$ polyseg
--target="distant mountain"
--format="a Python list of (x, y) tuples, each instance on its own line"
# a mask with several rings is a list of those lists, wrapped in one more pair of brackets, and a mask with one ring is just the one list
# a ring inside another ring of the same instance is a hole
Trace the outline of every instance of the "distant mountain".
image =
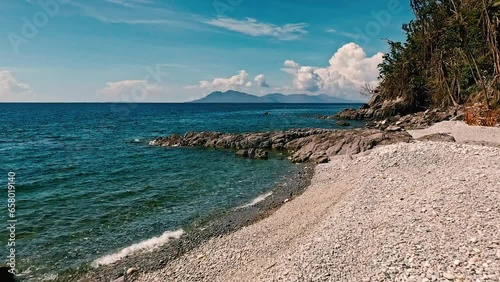
[(191, 102), (195, 103), (264, 103), (260, 97), (245, 93), (231, 90), (232, 91), (223, 92), (217, 91), (211, 93), (205, 97)]
[(217, 91), (211, 93), (205, 97), (198, 100), (192, 101), (192, 103), (361, 103), (359, 102), (353, 101), (331, 96), (324, 94), (317, 95), (297, 94), (286, 95), (278, 93), (274, 93), (263, 96), (257, 96), (241, 92), (232, 90), (224, 92)]

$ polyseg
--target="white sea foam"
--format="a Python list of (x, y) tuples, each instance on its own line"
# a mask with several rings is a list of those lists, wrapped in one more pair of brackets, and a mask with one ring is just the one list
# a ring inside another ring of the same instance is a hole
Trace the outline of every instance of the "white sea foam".
[(247, 204), (243, 205), (237, 208), (239, 209), (248, 207), (253, 206), (260, 202), (261, 202), (274, 193), (272, 192), (268, 192), (268, 193), (261, 195), (256, 198), (251, 202)]
[(151, 251), (157, 248), (162, 246), (172, 239), (177, 239), (181, 237), (185, 232), (181, 229), (174, 231), (168, 231), (164, 233), (159, 237), (155, 237), (127, 247), (116, 253), (110, 254), (95, 260), (91, 263), (93, 267), (98, 267), (98, 266), (111, 264), (124, 258), (130, 255), (141, 252), (146, 252)]

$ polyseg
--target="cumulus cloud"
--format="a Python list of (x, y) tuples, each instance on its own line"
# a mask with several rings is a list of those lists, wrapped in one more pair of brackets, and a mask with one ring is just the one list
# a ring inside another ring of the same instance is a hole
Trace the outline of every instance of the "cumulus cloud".
[(270, 87), (266, 80), (264, 75), (262, 74), (260, 74), (256, 76), (254, 80), (257, 84), (258, 88), (259, 87), (267, 88)]
[(320, 89), (321, 80), (320, 76), (316, 72), (316, 68), (308, 66), (304, 66), (297, 69), (296, 76), (294, 80), (294, 86), (296, 90), (315, 92)]
[(292, 60), (286, 60), (284, 63), (284, 65), (286, 68), (297, 69), (301, 66), (296, 62)]
[(255, 37), (259, 37), (263, 36), (268, 37), (272, 37), (281, 40), (297, 40), (303, 35), (308, 33), (306, 29), (307, 25), (306, 23), (292, 23), (281, 26), (273, 24), (260, 22), (252, 18), (246, 18), (245, 20), (241, 20), (223, 17), (206, 21), (205, 23), (232, 31), (248, 35)]
[(141, 102), (146, 100), (151, 97), (157, 96), (163, 93), (167, 90), (164, 86), (157, 84), (152, 84), (145, 80), (123, 80), (125, 81), (111, 82), (107, 82), (105, 87), (102, 89), (97, 91), (96, 93), (104, 98), (111, 99), (114, 101), (127, 102)]
[[(248, 80), (249, 75), (246, 70), (241, 70), (238, 74), (233, 76), (229, 78), (216, 78), (210, 81), (206, 80), (199, 82), (199, 85), (191, 86), (186, 87), (189, 89), (195, 89), (199, 88), (204, 89), (225, 91), (230, 90), (248, 88), (253, 86), (252, 82)], [(261, 77), (264, 78), (264, 76)]]
[(359, 98), (359, 89), (366, 84), (373, 86), (377, 86), (379, 82), (377, 78), (379, 73), (378, 66), (383, 60), (383, 53), (378, 53), (371, 57), (368, 57), (362, 48), (358, 45), (354, 43), (349, 43), (340, 48), (332, 57), (329, 61), (329, 66), (325, 67), (303, 66), (293, 60), (288, 60), (284, 62), (284, 67), (282, 70), (293, 75), (293, 89), (301, 91), (317, 92), (319, 91), (330, 94), (352, 98)]
[(17, 81), (17, 79), (13, 76), (11, 72), (7, 70), (0, 70), (0, 101), (5, 102), (10, 102), (33, 101), (35, 98), (34, 92), (29, 84)]

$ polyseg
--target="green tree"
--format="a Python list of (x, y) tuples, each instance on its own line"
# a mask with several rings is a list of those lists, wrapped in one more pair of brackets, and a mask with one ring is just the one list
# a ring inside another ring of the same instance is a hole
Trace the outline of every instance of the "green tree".
[(415, 15), (415, 19), (402, 26), (407, 38), (405, 43), (389, 41), (390, 52), (385, 55), (383, 63), (379, 66), (381, 82), (379, 91), (384, 99), (403, 99), (408, 111), (418, 110), (432, 106), (445, 106), (463, 104), (469, 101), (480, 101), (489, 107), (500, 107), (500, 52), (498, 48), (499, 34), (500, 0), (411, 0), (411, 6)]

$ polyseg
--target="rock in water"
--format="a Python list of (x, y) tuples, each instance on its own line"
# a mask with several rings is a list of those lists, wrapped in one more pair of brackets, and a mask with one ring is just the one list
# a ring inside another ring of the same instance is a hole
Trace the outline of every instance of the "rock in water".
[(268, 159), (268, 153), (266, 150), (260, 149), (251, 148), (249, 149), (244, 149), (238, 150), (235, 154), (235, 155), (246, 158), (259, 159)]
[(248, 152), (248, 150), (244, 149), (240, 150), (239, 150), (234, 154), (241, 157), (249, 157)]
[(328, 162), (334, 155), (354, 155), (369, 150), (378, 145), (386, 145), (398, 142), (409, 142), (413, 139), (406, 131), (384, 131), (377, 129), (359, 129), (345, 130), (305, 129), (298, 129), (285, 131), (256, 133), (234, 134), (223, 134), (219, 132), (190, 132), (183, 137), (174, 134), (165, 138), (158, 138), (150, 143), (155, 146), (167, 146), (171, 147), (182, 146), (196, 146), (214, 148), (237, 149), (236, 156), (263, 159), (268, 159), (268, 150), (285, 150), (292, 154), (290, 158), (293, 162), (300, 163), (309, 161), (317, 163)]
[(268, 152), (264, 150), (260, 149), (257, 149), (255, 152), (255, 158), (262, 159), (268, 159)]
[(345, 126), (350, 126), (350, 123), (346, 121), (342, 120), (340, 120), (336, 122), (336, 125), (338, 126), (347, 127)]

